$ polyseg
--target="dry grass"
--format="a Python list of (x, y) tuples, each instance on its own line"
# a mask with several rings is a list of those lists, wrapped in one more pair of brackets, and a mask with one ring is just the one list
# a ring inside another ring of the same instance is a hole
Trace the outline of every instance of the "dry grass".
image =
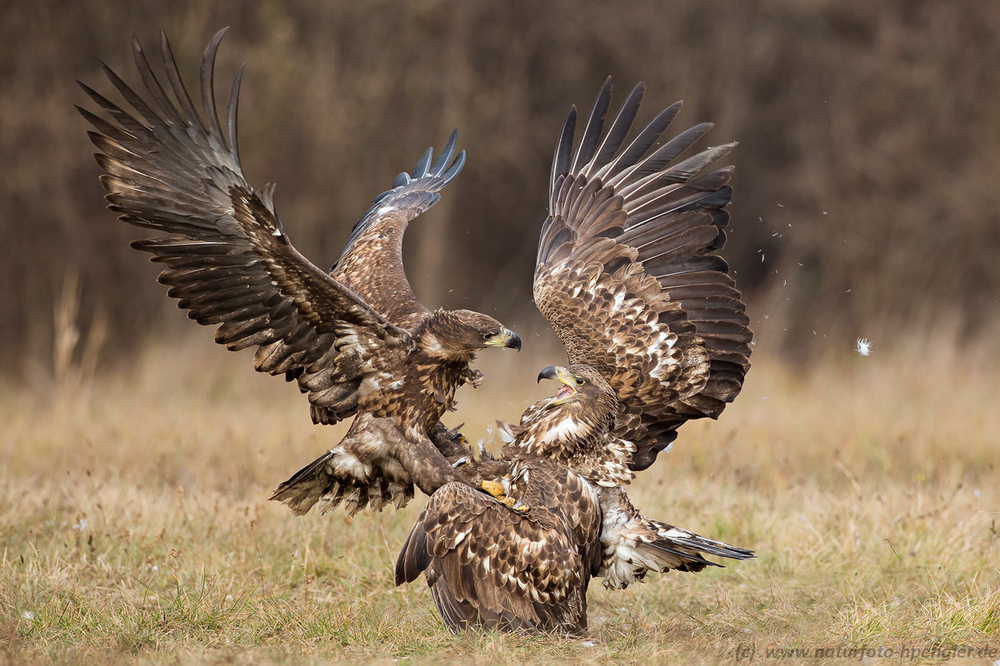
[[(632, 495), (649, 514), (758, 551), (759, 559), (700, 574), (660, 576), (637, 588), (611, 594), (595, 583), (590, 593), (592, 642), (486, 634), (451, 636), (442, 628), (424, 584), (393, 588), (391, 574), (395, 556), (421, 502), (396, 513), (294, 517), (281, 506), (265, 501), (271, 488), (336, 440), (340, 430), (313, 428), (295, 388), (250, 372), (246, 357), (222, 354), (201, 336), (182, 345), (151, 347), (129, 372), (77, 383), (24, 389), (0, 384), (0, 654), (14, 663), (55, 661), (267, 663), (392, 660), (487, 662), (644, 661), (716, 662), (742, 656), (777, 660), (768, 648), (830, 649), (826, 660), (838, 663), (837, 648), (925, 648), (970, 645), (1000, 649), (1000, 547), (995, 522), (1000, 509), (997, 469), (1000, 372), (986, 353), (963, 356), (949, 343), (922, 364), (911, 362), (927, 345), (831, 361), (800, 375), (765, 355), (758, 357), (744, 393), (718, 423), (687, 425), (675, 450), (637, 480)], [(462, 392), (460, 410), (470, 433), (483, 433), (493, 417), (513, 419), (528, 402), (544, 393), (524, 379), (554, 358), (483, 354), (487, 383), (479, 393)], [(516, 400), (505, 394), (507, 386), (518, 387)]]

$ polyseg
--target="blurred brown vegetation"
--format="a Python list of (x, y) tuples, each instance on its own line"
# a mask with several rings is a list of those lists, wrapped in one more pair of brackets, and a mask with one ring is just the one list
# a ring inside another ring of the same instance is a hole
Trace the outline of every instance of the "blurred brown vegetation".
[(542, 325), (528, 300), (537, 229), (544, 217), (548, 166), (557, 132), (570, 104), (587, 107), (605, 76), (614, 75), (619, 97), (639, 79), (649, 84), (644, 119), (678, 98), (686, 101), (677, 129), (712, 119), (711, 144), (739, 139), (731, 235), (725, 254), (749, 300), (760, 343), (806, 354), (822, 352), (834, 337), (845, 350), (858, 337), (945, 325), (960, 337), (988, 333), (998, 311), (1000, 228), (1000, 14), (991, 3), (960, 2), (787, 0), (763, 4), (690, 0), (669, 3), (529, 2), (144, 2), (37, 0), (0, 5), (0, 260), (0, 365), (7, 370), (48, 364), (57, 373), (74, 354), (93, 366), (96, 353), (134, 348), (158, 332), (187, 326), (154, 280), (157, 271), (127, 245), (137, 234), (105, 209), (84, 122), (72, 107), (87, 102), (74, 77), (108, 93), (96, 57), (136, 84), (129, 42), (132, 31), (153, 51), (160, 27), (170, 36), (186, 80), (193, 86), (201, 51), (217, 28), (231, 26), (220, 55), (216, 85), (223, 91), (240, 64), (246, 63), (240, 119), (242, 160), (252, 183), (278, 182), (277, 207), (297, 247), (321, 266), (329, 267), (370, 198), (388, 187), (397, 172), (410, 169), (427, 145), (441, 146), (455, 125), (470, 161), (436, 208), (412, 227), (407, 239), (409, 277), (428, 306), (475, 307), (530, 331)]

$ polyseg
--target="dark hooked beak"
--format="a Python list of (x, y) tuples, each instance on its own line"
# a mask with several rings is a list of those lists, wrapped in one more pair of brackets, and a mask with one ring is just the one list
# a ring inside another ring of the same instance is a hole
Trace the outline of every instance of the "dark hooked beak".
[(564, 367), (560, 366), (548, 366), (539, 373), (538, 378), (539, 383), (542, 378), (556, 380), (564, 385), (556, 394), (549, 399), (545, 406), (554, 406), (562, 404), (573, 398), (576, 394), (576, 390), (574, 386), (576, 378)]
[(488, 344), (491, 346), (495, 346), (513, 349), (519, 352), (522, 347), (522, 339), (515, 333), (505, 327), (501, 333), (493, 337)]
[(545, 368), (540, 372), (537, 378), (537, 382), (539, 382), (543, 379), (547, 379), (559, 381), (559, 374), (563, 369), (562, 367), (553, 365)]

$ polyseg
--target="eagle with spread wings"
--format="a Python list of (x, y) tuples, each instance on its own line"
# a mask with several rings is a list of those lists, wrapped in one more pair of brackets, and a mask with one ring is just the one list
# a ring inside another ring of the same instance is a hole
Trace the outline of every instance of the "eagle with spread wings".
[[(411, 174), (401, 173), (358, 222), (333, 270), (326, 273), (294, 249), (275, 211), (272, 186), (253, 189), (242, 170), (237, 140), (237, 108), (243, 69), (236, 75), (229, 96), (225, 130), (219, 119), (213, 88), (214, 64), (224, 30), (216, 34), (204, 53), (200, 75), (202, 117), (184, 86), (165, 35), (161, 31), (161, 51), (168, 87), (155, 75), (136, 37), (132, 39), (135, 63), (149, 99), (144, 99), (102, 62), (107, 77), (134, 111), (128, 112), (81, 82), (83, 89), (110, 119), (77, 107), (97, 131), (90, 131), (110, 207), (127, 223), (160, 232), (160, 236), (133, 241), (132, 247), (152, 254), (151, 260), (166, 265), (158, 279), (199, 324), (217, 326), (214, 340), (232, 350), (255, 348), (254, 369), (296, 381), (308, 398), (314, 423), (330, 424), (356, 416), (344, 440), (294, 479), (323, 483), (321, 495), (332, 505), (344, 500), (351, 511), (407, 502), (415, 485), (428, 494), (457, 477), (447, 456), (463, 452), (463, 444), (438, 421), (463, 383), (477, 384), (481, 375), (469, 367), (477, 351), (490, 347), (521, 348), (518, 336), (487, 315), (465, 310), (428, 310), (415, 298), (402, 265), (402, 236), (409, 222), (439, 201), (439, 191), (457, 175), (465, 161), (464, 151), (454, 157), (456, 133), (436, 160), (428, 149)], [(308, 510), (318, 494), (302, 492), (303, 484), (292, 484), (286, 496), (277, 493), (299, 512)]]
[(539, 377), (561, 381), (559, 393), (528, 408), (517, 426), (507, 427), (501, 479), (480, 483), (494, 498), (460, 483), (447, 483), (430, 498), (396, 561), (396, 584), (413, 581), (424, 572), (441, 617), (453, 632), (476, 625), (513, 630), (583, 633), (586, 629), (586, 592), (591, 576), (602, 576), (607, 587), (623, 588), (652, 571), (698, 571), (711, 564), (704, 554), (744, 560), (754, 553), (642, 516), (630, 502), (623, 487), (673, 442), (678, 427), (691, 418), (716, 417), (739, 392), (748, 369), (752, 337), (744, 305), (724, 261), (715, 253), (724, 245), (731, 167), (701, 172), (732, 149), (734, 143), (708, 149), (674, 164), (675, 158), (712, 127), (701, 124), (652, 149), (680, 108), (678, 103), (661, 112), (622, 149), (644, 93), (642, 83), (631, 92), (605, 134), (602, 128), (611, 97), (610, 78), (599, 93), (574, 154), (575, 108), (570, 113), (557, 144), (550, 180), (549, 217), (542, 226), (534, 282), (534, 300), (561, 339), (572, 366), (546, 368)]
[[(716, 418), (739, 393), (749, 365), (752, 336), (744, 304), (723, 258), (716, 253), (725, 244), (732, 166), (704, 171), (734, 148), (734, 142), (709, 148), (677, 162), (677, 158), (714, 126), (701, 123), (655, 146), (682, 107), (679, 101), (660, 112), (625, 146), (646, 88), (636, 85), (604, 133), (604, 120), (612, 99), (610, 78), (604, 85), (586, 121), (579, 147), (572, 151), (578, 113), (572, 108), (556, 145), (549, 186), (549, 215), (541, 228), (533, 286), (534, 301), (561, 340), (570, 362), (589, 365), (607, 379), (622, 406), (615, 433), (636, 445), (628, 466), (635, 471), (646, 469), (675, 440), (678, 427), (691, 418)], [(301, 514), (318, 502), (324, 508), (337, 504), (342, 493), (324, 456), (279, 486), (274, 496)], [(456, 469), (459, 480), (475, 487), (504, 469), (505, 463), (486, 456)], [(453, 433), (440, 426), (435, 441), (453, 464), (470, 460), (470, 454)]]

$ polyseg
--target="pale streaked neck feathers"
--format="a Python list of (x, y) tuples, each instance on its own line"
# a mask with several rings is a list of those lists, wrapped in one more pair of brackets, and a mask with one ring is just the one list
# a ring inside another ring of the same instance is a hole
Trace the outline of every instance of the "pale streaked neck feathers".
[(556, 460), (566, 465), (585, 478), (601, 485), (616, 485), (630, 482), (634, 475), (627, 469), (634, 445), (613, 435), (619, 408), (618, 400), (612, 395), (601, 393), (586, 402), (572, 401), (554, 405), (547, 399), (534, 404), (523, 415), (520, 424), (512, 429), (513, 439), (504, 449), (504, 455), (509, 458), (532, 456)]

